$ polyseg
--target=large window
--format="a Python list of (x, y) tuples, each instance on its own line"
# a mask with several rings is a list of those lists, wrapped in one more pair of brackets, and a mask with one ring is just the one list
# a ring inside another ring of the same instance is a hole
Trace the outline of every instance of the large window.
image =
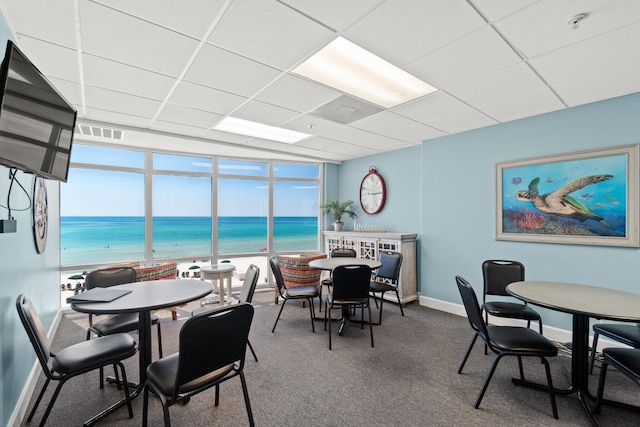
[(89, 266), (132, 261), (148, 264), (170, 260), (193, 261), (233, 259), (239, 257), (266, 256), (276, 252), (316, 251), (320, 249), (318, 214), (320, 165), (270, 162), (199, 156), (188, 156), (158, 152), (107, 148), (76, 143), (73, 148), (68, 182), (61, 185), (61, 239), (62, 265), (68, 267)]

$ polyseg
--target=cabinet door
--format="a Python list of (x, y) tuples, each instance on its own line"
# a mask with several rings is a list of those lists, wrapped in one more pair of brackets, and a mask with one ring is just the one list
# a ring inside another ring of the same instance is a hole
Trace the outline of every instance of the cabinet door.
[(374, 260), (378, 258), (378, 239), (372, 239), (360, 238), (358, 241), (358, 246), (356, 250), (359, 258), (370, 259), (374, 259)]

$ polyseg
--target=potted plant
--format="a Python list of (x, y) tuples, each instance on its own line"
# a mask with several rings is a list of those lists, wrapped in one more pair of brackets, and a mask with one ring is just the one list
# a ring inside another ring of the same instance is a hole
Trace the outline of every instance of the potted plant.
[(334, 216), (334, 220), (333, 224), (334, 228), (334, 231), (341, 231), (343, 226), (342, 215), (348, 215), (352, 220), (358, 216), (351, 208), (354, 202), (350, 200), (345, 202), (341, 202), (334, 200), (327, 200), (329, 201), (319, 206), (325, 213), (329, 213)]

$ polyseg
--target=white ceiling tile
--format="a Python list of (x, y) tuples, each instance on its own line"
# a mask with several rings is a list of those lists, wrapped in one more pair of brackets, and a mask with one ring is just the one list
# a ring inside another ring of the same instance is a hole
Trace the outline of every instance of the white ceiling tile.
[(470, 2), (476, 6), (487, 19), (491, 22), (498, 20), (533, 4), (541, 0), (470, 0)]
[(540, 89), (546, 86), (534, 72), (525, 64), (518, 64), (450, 88), (448, 90), (452, 95), (471, 105), (484, 105), (522, 93), (525, 93)]
[(201, 136), (208, 139), (233, 143), (239, 143), (237, 144), (245, 143), (252, 138), (247, 136), (225, 132), (211, 129), (206, 132), (206, 133)]
[(248, 98), (185, 81), (181, 81), (172, 93), (168, 100), (169, 102), (199, 109), (224, 115), (228, 114), (237, 108), (248, 100)]
[(476, 110), (468, 107), (466, 110), (446, 115), (442, 115), (430, 118), (425, 121), (428, 125), (447, 133), (452, 134), (497, 124), (497, 121)]
[[(189, 8), (183, 2), (172, 0), (92, 0), (92, 1), (124, 12), (185, 34), (201, 39), (211, 24), (222, 9), (226, 0), (189, 0)], [(195, 9), (199, 13), (192, 13)]]
[[(362, 0), (354, 1), (334, 0), (311, 1), (307, 0), (279, 0), (283, 3), (336, 31), (342, 31), (349, 27), (356, 21), (386, 0)], [(335, 12), (339, 10), (339, 14)]]
[[(553, 0), (545, 0), (534, 4), (496, 23), (497, 28), (525, 55), (530, 58), (591, 38), (595, 37), (637, 21), (640, 14), (640, 2), (625, 0), (565, 0), (561, 1)], [(581, 22), (578, 29), (572, 30), (567, 22), (570, 18), (579, 13), (587, 13), (589, 16)]]
[(398, 114), (426, 124), (433, 117), (443, 116), (463, 112), (468, 110), (469, 106), (447, 93), (442, 91), (438, 91), (420, 99), (395, 107), (390, 110)]
[(608, 69), (614, 68), (640, 60), (640, 50), (637, 43), (620, 43), (621, 40), (640, 40), (640, 23), (636, 23), (596, 38), (584, 41), (529, 60), (533, 67), (551, 84), (583, 77), (590, 74), (599, 73)]
[(299, 115), (297, 112), (258, 101), (253, 100), (246, 103), (232, 113), (231, 116), (242, 119), (265, 124), (273, 126), (277, 126)]
[(164, 75), (141, 69), (117, 62), (111, 61), (84, 53), (83, 58), (84, 78), (85, 84), (111, 90), (162, 101), (168, 94), (175, 80)]
[[(149, 118), (135, 116), (131, 114), (92, 108), (86, 108), (87, 114), (85, 118), (89, 120), (102, 122), (117, 125), (133, 126), (135, 127), (144, 128), (148, 127), (150, 121)], [(127, 140), (126, 143), (135, 145), (135, 141)], [(81, 121), (79, 116), (79, 121)]]
[(205, 128), (198, 127), (175, 123), (158, 120), (155, 120), (150, 127), (153, 130), (170, 133), (178, 135), (185, 135), (194, 137), (198, 137), (205, 133), (207, 129)]
[(210, 45), (205, 45), (195, 59), (185, 76), (185, 80), (189, 81), (242, 96), (252, 96), (259, 92), (263, 87), (271, 83), (282, 73), (278, 70)]
[(94, 109), (104, 110), (114, 112), (121, 114), (129, 114), (139, 117), (152, 118), (156, 113), (161, 104), (159, 101), (152, 100), (145, 98), (107, 90), (86, 85), (85, 92), (87, 107)]
[(198, 44), (196, 40), (103, 6), (88, 2), (82, 2), (80, 8), (82, 23), (82, 44), (84, 52), (127, 64), (172, 76), (178, 76), (184, 69)]
[(454, 85), (477, 78), (506, 67), (519, 63), (520, 59), (510, 46), (491, 28), (487, 27), (466, 36), (406, 65), (405, 69), (412, 74), (439, 89), (446, 89)]
[(69, 81), (80, 82), (80, 69), (77, 52), (73, 49), (67, 48), (29, 37), (24, 36), (19, 39), (20, 44), (19, 48), (36, 67), (44, 74), (49, 77), (54, 77)]
[(485, 105), (478, 106), (478, 109), (496, 120), (501, 122), (505, 122), (522, 118), (541, 114), (565, 108), (565, 106), (549, 88), (545, 87), (537, 90), (520, 94), (517, 96), (507, 98)]
[(275, 105), (280, 105), (289, 109), (300, 112), (308, 112), (340, 96), (341, 92), (296, 76), (289, 74), (284, 74), (269, 86), (256, 96), (256, 99)]
[(399, 66), (413, 61), (427, 53), (431, 52), (483, 27), (486, 23), (476, 11), (465, 0), (449, 0), (445, 2), (438, 0), (388, 0), (344, 33), (346, 38), (392, 63)]
[(553, 85), (554, 88), (562, 98), (570, 106), (575, 106), (633, 93), (640, 92), (640, 62), (630, 64), (596, 74), (592, 74), (578, 79), (574, 79)]
[(412, 144), (395, 139), (391, 138), (381, 135), (374, 135), (367, 139), (362, 141), (358, 141), (357, 145), (368, 148), (374, 150), (378, 150), (382, 152), (390, 151), (398, 149), (407, 148), (413, 145)]
[(48, 41), (48, 42), (71, 48), (76, 48), (74, 5), (72, 1), (56, 1), (54, 7), (44, 7), (39, 0), (4, 0), (3, 2), (7, 10), (12, 11), (9, 15), (4, 17), (17, 37), (25, 33), (30, 37)]
[(350, 126), (380, 135), (384, 135), (389, 137), (393, 137), (396, 130), (419, 124), (410, 119), (395, 113), (387, 111), (382, 111), (375, 114), (356, 121), (350, 124)]
[[(222, 18), (209, 38), (209, 42), (215, 45), (282, 70), (287, 70), (306, 58), (311, 52), (319, 49), (336, 37), (336, 33), (286, 6), (274, 1), (265, 1), (261, 3), (260, 7), (256, 7), (255, 0), (236, 0), (231, 5)], [(238, 28), (252, 29), (249, 31), (238, 31)], [(286, 49), (281, 48), (286, 45)]]
[(201, 110), (191, 108), (180, 105), (167, 103), (163, 107), (157, 117), (157, 120), (204, 128), (208, 128), (212, 126), (217, 122), (223, 118), (224, 116)]
[[(350, 143), (367, 138), (372, 135), (368, 132), (348, 126), (343, 125), (336, 122), (309, 115), (302, 115), (286, 123), (282, 123), (282, 127), (301, 132), (312, 134), (318, 137), (323, 137), (332, 140), (347, 142)], [(313, 129), (308, 127), (313, 125)]]
[(342, 153), (348, 155), (355, 155), (360, 156), (376, 154), (381, 151), (366, 146), (349, 143), (318, 137), (314, 137), (295, 143), (299, 146), (303, 146), (316, 149), (316, 150), (329, 152)]
[(75, 105), (82, 105), (81, 85), (77, 83), (59, 79), (52, 77), (47, 78), (51, 83), (62, 95), (67, 101)]

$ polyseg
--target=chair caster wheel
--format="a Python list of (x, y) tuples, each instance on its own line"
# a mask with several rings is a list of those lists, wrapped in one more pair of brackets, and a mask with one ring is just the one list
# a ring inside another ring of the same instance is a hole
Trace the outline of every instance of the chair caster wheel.
[(188, 396), (180, 400), (180, 403), (183, 405), (185, 405), (189, 403), (190, 401), (190, 396)]

